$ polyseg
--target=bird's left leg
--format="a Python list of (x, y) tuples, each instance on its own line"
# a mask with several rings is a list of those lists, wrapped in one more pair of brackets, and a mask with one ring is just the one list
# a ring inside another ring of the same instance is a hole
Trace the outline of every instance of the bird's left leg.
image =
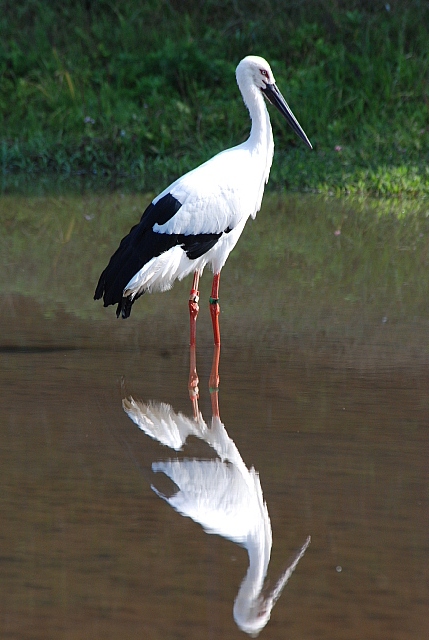
[(196, 322), (199, 310), (199, 293), (198, 288), (200, 272), (196, 271), (193, 277), (193, 282), (189, 298), (190, 328), (190, 369), (188, 387), (190, 398), (193, 405), (194, 414), (194, 418), (197, 418), (199, 414), (198, 403), (199, 392), (198, 385), (199, 381), (196, 368)]
[(213, 357), (212, 367), (209, 382), (209, 388), (212, 398), (213, 411), (217, 405), (217, 396), (219, 385), (219, 370), (220, 350), (220, 339), (219, 316), (220, 311), (219, 302), (219, 285), (220, 273), (218, 273), (213, 276), (212, 292), (209, 300), (210, 304), (210, 310), (213, 328), (214, 345), (215, 347)]

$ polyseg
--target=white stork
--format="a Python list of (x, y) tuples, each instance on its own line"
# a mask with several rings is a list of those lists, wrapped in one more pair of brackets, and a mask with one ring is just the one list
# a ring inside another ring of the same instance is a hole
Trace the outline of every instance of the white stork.
[(245, 104), (249, 111), (252, 123), (250, 136), (244, 143), (221, 152), (200, 166), (179, 178), (155, 198), (145, 211), (140, 220), (123, 239), (100, 278), (93, 299), (103, 298), (105, 306), (117, 304), (117, 316), (129, 317), (134, 301), (146, 292), (164, 291), (170, 289), (176, 279), (180, 280), (192, 272), (194, 276), (189, 301), (191, 333), (190, 344), (195, 345), (196, 322), (199, 296), (198, 288), (199, 278), (205, 266), (210, 265), (214, 273), (210, 304), (215, 345), (220, 345), (219, 316), (219, 283), (220, 271), (238, 240), (249, 217), (254, 218), (260, 208), (265, 184), (268, 179), (273, 157), (274, 145), (269, 115), (265, 105), (264, 97), (275, 106), (310, 149), (312, 145), (277, 87), (269, 64), (261, 57), (247, 56), (237, 65), (236, 78)]

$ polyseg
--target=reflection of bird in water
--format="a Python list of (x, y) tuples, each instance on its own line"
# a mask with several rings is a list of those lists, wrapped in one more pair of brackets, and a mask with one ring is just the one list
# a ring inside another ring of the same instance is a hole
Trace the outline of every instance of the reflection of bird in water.
[(200, 414), (197, 420), (188, 418), (181, 413), (176, 414), (168, 404), (140, 403), (130, 398), (123, 401), (123, 407), (127, 414), (145, 433), (163, 444), (176, 450), (181, 448), (190, 434), (203, 439), (215, 450), (219, 458), (211, 460), (179, 459), (154, 462), (152, 468), (154, 472), (162, 472), (177, 485), (178, 491), (169, 498), (153, 487), (154, 491), (180, 513), (191, 518), (203, 526), (205, 531), (223, 536), (246, 548), (249, 558), (249, 568), (240, 588), (234, 604), (234, 617), (237, 624), (246, 633), (256, 636), (268, 622), (273, 607), (310, 542), (310, 536), (267, 596), (262, 595), (263, 586), (270, 558), (272, 543), (271, 525), (258, 474), (253, 467), (248, 469), (244, 463), (235, 444), (229, 437), (218, 415), (212, 418), (211, 429), (207, 426)]
[(210, 265), (214, 274), (210, 304), (215, 344), (220, 344), (218, 317), (219, 278), (221, 269), (238, 240), (249, 217), (255, 217), (260, 208), (265, 184), (268, 179), (274, 151), (274, 145), (269, 115), (265, 105), (264, 97), (277, 108), (300, 138), (311, 148), (311, 144), (277, 87), (270, 66), (262, 57), (248, 56), (239, 63), (236, 72), (237, 82), (252, 121), (251, 134), (246, 142), (224, 151), (175, 181), (153, 200), (139, 221), (123, 239), (100, 277), (95, 293), (95, 299), (103, 298), (105, 306), (117, 304), (117, 315), (127, 318), (130, 314), (134, 301), (146, 292), (169, 290), (175, 281), (193, 273), (194, 278), (189, 301), (191, 324), (191, 345), (195, 339), (195, 325), (198, 312), (198, 282), (205, 266)]

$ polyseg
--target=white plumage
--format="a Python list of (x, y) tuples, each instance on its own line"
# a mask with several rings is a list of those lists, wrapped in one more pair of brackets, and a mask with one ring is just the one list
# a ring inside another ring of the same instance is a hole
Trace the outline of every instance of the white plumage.
[(209, 460), (185, 459), (164, 460), (152, 463), (153, 472), (167, 475), (177, 486), (177, 492), (168, 498), (153, 486), (155, 492), (182, 515), (189, 517), (202, 526), (207, 533), (220, 535), (244, 547), (248, 551), (249, 565), (234, 603), (234, 618), (240, 629), (254, 637), (265, 627), (269, 620), (273, 609), (289, 579), (310, 543), (309, 537), (270, 591), (265, 591), (263, 587), (268, 569), (272, 545), (272, 531), (267, 505), (264, 499), (259, 475), (253, 467), (247, 468), (234, 442), (228, 435), (225, 427), (218, 416), (213, 416), (210, 429), (199, 413), (196, 419), (191, 419), (180, 413), (176, 414), (168, 404), (151, 403), (147, 404), (130, 399), (123, 399), (123, 407), (127, 414), (146, 434), (177, 451), (184, 446), (188, 437), (192, 435), (205, 441), (214, 449), (218, 458)]
[[(295, 131), (311, 149), (311, 144), (278, 89), (269, 64), (262, 57), (248, 56), (241, 61), (236, 70), (237, 82), (252, 121), (250, 137), (243, 143), (220, 153), (200, 166), (176, 180), (152, 201), (139, 222), (122, 241), (118, 249), (101, 275), (94, 298), (104, 298), (104, 305), (118, 304), (117, 315), (129, 316), (133, 302), (145, 292), (164, 291), (170, 288), (176, 279), (181, 279), (193, 271), (196, 285), (205, 266), (209, 265), (215, 275), (213, 291), (218, 294), (219, 274), (228, 256), (238, 240), (249, 217), (255, 217), (260, 208), (265, 184), (268, 179), (273, 157), (274, 145), (270, 121), (264, 97), (277, 107)], [(217, 302), (217, 294), (213, 299)]]

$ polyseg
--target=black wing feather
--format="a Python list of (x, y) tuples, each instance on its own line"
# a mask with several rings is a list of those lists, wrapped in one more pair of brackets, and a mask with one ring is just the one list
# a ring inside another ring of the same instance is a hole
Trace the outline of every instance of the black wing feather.
[(153, 229), (154, 224), (163, 225), (175, 215), (182, 205), (175, 197), (168, 193), (155, 204), (151, 203), (144, 212), (139, 223), (133, 227), (123, 239), (101, 275), (94, 294), (94, 299), (103, 298), (104, 306), (118, 304), (116, 314), (125, 318), (130, 315), (133, 303), (143, 292), (132, 300), (128, 297), (123, 297), (123, 292), (126, 286), (135, 275), (146, 263), (177, 245), (182, 246), (189, 259), (194, 260), (202, 256), (214, 246), (222, 234), (203, 234), (195, 235), (155, 233)]

